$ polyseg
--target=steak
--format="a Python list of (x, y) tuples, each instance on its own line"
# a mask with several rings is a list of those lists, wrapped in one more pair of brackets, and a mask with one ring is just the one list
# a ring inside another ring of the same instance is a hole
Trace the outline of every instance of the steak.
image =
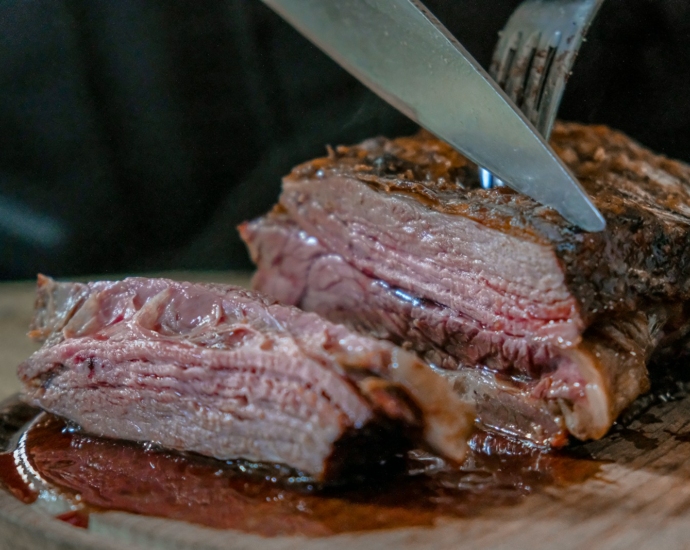
[(453, 460), (462, 460), (474, 418), (471, 407), (461, 401), (448, 383), (414, 355), (389, 343), (358, 334), (345, 327), (237, 287), (208, 284), (179, 283), (163, 279), (130, 278), (120, 282), (58, 283), (41, 275), (31, 336), (44, 345), (18, 368), (25, 401), (71, 420), (94, 435), (155, 443), (167, 448), (194, 452), (224, 460), (235, 459), (283, 464), (323, 482), (356, 475), (420, 443)]
[(475, 401), (481, 425), (544, 446), (565, 445), (569, 433), (582, 440), (601, 438), (624, 409), (650, 386), (647, 366), (683, 352), (689, 325), (687, 303), (690, 293), (690, 167), (651, 153), (625, 136), (606, 127), (558, 123), (551, 144), (581, 182), (607, 220), (606, 231), (585, 233), (562, 218), (558, 213), (506, 188), (480, 189), (477, 180), (477, 167), (444, 143), (425, 132), (409, 138), (367, 140), (358, 146), (329, 149), (329, 155), (297, 167), (285, 178), (279, 204), (267, 215), (239, 227), (258, 268), (252, 286), (288, 304), (292, 304), (418, 352), (427, 362), (454, 381), (457, 391)]

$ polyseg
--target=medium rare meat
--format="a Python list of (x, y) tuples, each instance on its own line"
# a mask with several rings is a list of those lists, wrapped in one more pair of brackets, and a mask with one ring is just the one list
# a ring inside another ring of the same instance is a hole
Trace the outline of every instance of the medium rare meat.
[(368, 465), (380, 462), (420, 442), (449, 458), (462, 461), (473, 420), (472, 409), (453, 392), (449, 384), (415, 356), (386, 342), (363, 336), (341, 326), (234, 286), (182, 283), (161, 279), (130, 278), (120, 282), (60, 283), (40, 276), (32, 336), (45, 344), (18, 368), (26, 401), (74, 421), (86, 431), (101, 436), (151, 442), (169, 448), (195, 452), (217, 458), (282, 463), (324, 482), (358, 473)]
[(690, 167), (649, 152), (625, 136), (604, 127), (557, 123), (551, 144), (579, 178), (608, 222), (605, 232), (586, 234), (552, 210), (506, 188), (483, 190), (476, 184), (476, 167), (444, 143), (424, 132), (409, 138), (369, 140), (355, 147), (339, 147), (324, 157), (297, 167), (285, 178), (279, 204), (270, 214), (239, 227), (258, 268), (253, 287), (282, 300), (414, 350), (454, 381), (457, 390), (476, 401), (480, 424), (543, 445), (563, 445), (569, 433), (583, 440), (603, 436), (623, 409), (649, 388), (647, 364), (681, 350), (688, 328), (686, 303), (690, 295)]

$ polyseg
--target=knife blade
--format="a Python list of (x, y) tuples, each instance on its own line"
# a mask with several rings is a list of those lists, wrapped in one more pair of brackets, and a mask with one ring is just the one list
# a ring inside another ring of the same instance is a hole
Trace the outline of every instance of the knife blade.
[(453, 36), (419, 1), (411, 0), (262, 0), (270, 7), (316, 45), (378, 95), (420, 125), (447, 142), (477, 164), (486, 168), (510, 187), (559, 212), (563, 217), (587, 231), (604, 230), (605, 221), (575, 178), (522, 113)]

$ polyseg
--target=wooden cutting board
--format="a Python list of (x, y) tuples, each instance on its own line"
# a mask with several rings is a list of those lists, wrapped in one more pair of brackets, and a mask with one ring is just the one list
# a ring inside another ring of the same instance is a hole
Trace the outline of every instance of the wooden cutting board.
[[(246, 549), (250, 548), (336, 550), (341, 548), (400, 549), (435, 548), (523, 548), (527, 549), (554, 548), (561, 550), (573, 548), (690, 548), (690, 397), (664, 402), (660, 400), (624, 427), (618, 425), (606, 439), (579, 447), (577, 453), (585, 464), (596, 465), (590, 477), (567, 484), (555, 484), (541, 487), (514, 504), (483, 508), (474, 515), (463, 518), (439, 517), (434, 526), (389, 529), (311, 538), (300, 536), (263, 538), (255, 534), (207, 528), (185, 523), (118, 512), (92, 514), (88, 530), (76, 528), (55, 519), (39, 509), (22, 503), (0, 489), (0, 549), (82, 550), (91, 549), (133, 550), (146, 549)], [(24, 336), (30, 317), (33, 298), (33, 283), (0, 284), (0, 400), (19, 389), (13, 375), (16, 364), (35, 348)], [(176, 273), (167, 275), (177, 279), (202, 280), (247, 284), (248, 276), (240, 274), (200, 274)]]

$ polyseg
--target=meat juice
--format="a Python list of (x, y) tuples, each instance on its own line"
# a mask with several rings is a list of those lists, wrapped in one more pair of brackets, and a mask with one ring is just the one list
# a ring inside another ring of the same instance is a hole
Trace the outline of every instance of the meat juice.
[(233, 529), (265, 536), (293, 535), (326, 536), (339, 533), (418, 526), (432, 526), (439, 518), (457, 518), (477, 516), (495, 507), (515, 505), (532, 493), (548, 486), (564, 486), (586, 480), (599, 472), (602, 462), (557, 454), (542, 453), (492, 435), (480, 433), (472, 438), (470, 456), (460, 468), (422, 451), (414, 451), (400, 458), (401, 464), (385, 466), (393, 473), (355, 484), (335, 486), (318, 486), (307, 477), (281, 466), (253, 464), (240, 461), (224, 462), (196, 455), (172, 452), (148, 445), (96, 437), (83, 433), (56, 416), (43, 413), (23, 437), (22, 459), (16, 452), (0, 455), (0, 479), (7, 489), (26, 503), (36, 499), (36, 495), (17, 471), (18, 461), (27, 460), (31, 469), (53, 490), (72, 503), (74, 510), (58, 518), (77, 526), (86, 527), (89, 514), (112, 510), (169, 518), (221, 529)]

